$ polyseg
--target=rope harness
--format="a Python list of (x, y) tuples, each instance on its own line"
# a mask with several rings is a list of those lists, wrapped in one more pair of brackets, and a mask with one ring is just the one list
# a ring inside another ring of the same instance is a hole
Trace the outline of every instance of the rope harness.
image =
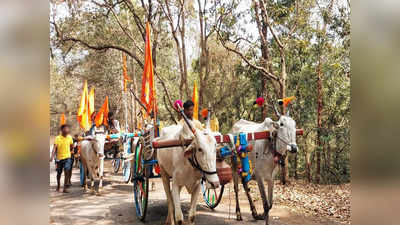
[[(280, 140), (287, 145), (291, 145), (287, 141), (278, 136), (278, 133), (274, 131), (269, 139), (270, 144), (270, 148), (274, 157), (278, 157), (278, 161), (277, 163), (283, 167), (285, 166), (285, 161), (286, 155), (283, 155), (277, 151), (276, 142), (278, 138)], [(264, 154), (266, 154), (265, 152), (264, 150)]]
[(189, 158), (188, 159), (192, 166), (194, 168), (200, 171), (203, 175), (207, 174), (208, 175), (212, 175), (217, 173), (217, 171), (207, 171), (201, 168), (201, 167), (198, 162), (196, 155), (197, 150), (195, 151), (193, 151), (192, 156)]

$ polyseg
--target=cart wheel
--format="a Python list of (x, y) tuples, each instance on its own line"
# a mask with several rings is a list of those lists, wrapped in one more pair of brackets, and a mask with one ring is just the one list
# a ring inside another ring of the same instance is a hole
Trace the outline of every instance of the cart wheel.
[(123, 172), (122, 170), (123, 174), (123, 180), (125, 183), (129, 183), (129, 182), (131, 178), (131, 162), (129, 161), (123, 161), (123, 167), (122, 165)]
[(202, 179), (201, 182), (201, 188), (203, 196), (203, 198), (206, 204), (210, 209), (215, 209), (213, 208), (217, 207), (220, 202), (221, 201), (224, 189), (224, 185), (221, 185), (219, 188), (215, 189), (211, 189), (207, 188), (206, 183), (206, 181)]
[(121, 163), (121, 159), (119, 158), (114, 158), (112, 161), (112, 165), (114, 173), (117, 174), (120, 168)]
[(136, 213), (138, 217), (141, 221), (145, 220), (147, 210), (148, 198), (149, 175), (150, 175), (148, 167), (143, 164), (143, 160), (144, 141), (141, 137), (139, 141), (135, 150), (135, 154), (133, 170), (133, 179), (132, 177), (133, 185), (133, 189), (135, 201)]

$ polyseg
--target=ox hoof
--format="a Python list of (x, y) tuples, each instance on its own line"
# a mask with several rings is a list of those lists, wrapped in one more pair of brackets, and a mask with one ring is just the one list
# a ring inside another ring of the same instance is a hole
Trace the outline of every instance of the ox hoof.
[(253, 218), (256, 220), (265, 220), (266, 216), (265, 215), (257, 214), (252, 214)]
[(243, 220), (240, 214), (238, 215), (237, 216), (236, 220), (238, 221), (242, 221)]
[(177, 221), (177, 223), (178, 225), (182, 225), (184, 223), (182, 222), (184, 221), (181, 220)]
[(189, 216), (189, 224), (194, 224), (195, 216), (191, 216), (190, 218)]

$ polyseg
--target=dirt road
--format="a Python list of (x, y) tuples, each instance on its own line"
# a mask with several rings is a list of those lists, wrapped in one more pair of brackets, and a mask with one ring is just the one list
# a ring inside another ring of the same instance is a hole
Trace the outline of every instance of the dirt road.
[[(153, 179), (154, 185), (150, 185), (150, 189), (154, 187), (149, 194), (148, 213), (144, 224), (136, 218), (132, 188), (132, 184), (126, 184), (121, 181), (121, 174), (113, 175), (110, 171), (110, 161), (106, 161), (105, 170), (105, 179), (102, 194), (99, 196), (89, 192), (85, 194), (79, 184), (79, 169), (74, 168), (73, 172), (72, 181), (73, 186), (69, 189), (71, 193), (65, 194), (55, 192), (56, 184), (56, 174), (53, 162), (50, 166), (49, 202), (50, 216), (50, 224), (72, 224), (76, 225), (85, 224), (137, 224), (156, 225), (163, 224), (167, 215), (167, 204), (166, 199), (162, 185), (161, 179)], [(230, 184), (225, 190), (223, 199), (219, 206), (213, 211), (207, 208), (203, 202), (203, 198), (199, 198), (199, 203), (197, 208), (196, 225), (246, 224), (264, 224), (263, 221), (256, 221), (252, 218), (245, 194), (241, 189), (241, 206), (243, 221), (235, 221), (235, 205), (233, 188)], [(270, 213), (270, 225), (336, 225), (338, 223), (325, 219), (300, 215), (293, 212), (287, 207), (275, 204)], [(190, 197), (184, 189), (181, 196), (183, 210), (186, 217), (189, 206)], [(256, 201), (257, 208), (261, 210), (261, 201)]]

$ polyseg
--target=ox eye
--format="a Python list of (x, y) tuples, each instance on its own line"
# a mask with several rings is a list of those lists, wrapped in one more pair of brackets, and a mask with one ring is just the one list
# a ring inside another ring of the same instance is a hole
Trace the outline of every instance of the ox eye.
[(280, 126), (284, 126), (284, 125), (281, 121)]
[(199, 152), (203, 152), (203, 151), (200, 147), (198, 150)]

